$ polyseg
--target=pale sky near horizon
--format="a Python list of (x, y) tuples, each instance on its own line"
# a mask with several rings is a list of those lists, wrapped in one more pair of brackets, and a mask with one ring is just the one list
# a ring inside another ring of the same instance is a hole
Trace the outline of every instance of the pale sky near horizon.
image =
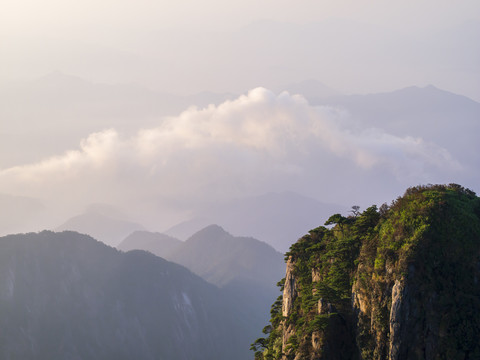
[(480, 78), (477, 64), (480, 60), (478, 33), (480, 26), (480, 2), (470, 0), (454, 1), (355, 1), (351, 0), (335, 1), (224, 1), (212, 0), (197, 2), (189, 0), (174, 1), (130, 0), (116, 1), (4, 0), (0, 14), (0, 80), (26, 79), (41, 76), (56, 70), (97, 82), (136, 82), (169, 92), (186, 94), (205, 90), (243, 92), (257, 86), (274, 87), (313, 78), (345, 93), (360, 93), (388, 91), (412, 85), (424, 86), (429, 84), (480, 100)]
[(98, 30), (98, 26), (111, 26), (119, 28), (135, 28), (150, 29), (166, 27), (204, 27), (218, 29), (241, 26), (259, 19), (304, 23), (324, 20), (328, 18), (342, 18), (395, 27), (405, 25), (419, 29), (427, 27), (439, 27), (478, 18), (479, 4), (475, 0), (446, 1), (424, 0), (394, 2), (381, 0), (360, 1), (348, 0), (327, 1), (301, 0), (294, 3), (290, 0), (232, 1), (207, 0), (200, 3), (190, 0), (164, 1), (141, 0), (135, 1), (128, 0), (118, 1), (109, 0), (63, 1), (48, 0), (41, 2), (33, 0), (4, 0), (2, 23), (9, 28), (27, 32), (34, 30), (47, 31), (70, 30), (80, 27), (85, 31), (87, 26), (92, 26)]

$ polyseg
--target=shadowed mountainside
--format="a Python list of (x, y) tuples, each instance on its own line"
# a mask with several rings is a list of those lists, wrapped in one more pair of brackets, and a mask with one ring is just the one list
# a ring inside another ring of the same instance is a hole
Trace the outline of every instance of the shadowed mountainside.
[(54, 233), (45, 231), (37, 234), (13, 235), (0, 238), (0, 329), (0, 357), (4, 359), (57, 359), (61, 358), (132, 359), (244, 359), (248, 357), (248, 332), (240, 309), (233, 307), (229, 295), (180, 266), (143, 251), (120, 252), (84, 235), (72, 232)]

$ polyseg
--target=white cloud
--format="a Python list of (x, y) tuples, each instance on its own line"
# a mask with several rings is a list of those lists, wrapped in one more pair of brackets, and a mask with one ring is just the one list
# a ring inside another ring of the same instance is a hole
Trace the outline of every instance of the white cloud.
[(86, 204), (92, 202), (117, 202), (128, 199), (154, 197), (190, 199), (217, 199), (296, 187), (307, 194), (320, 184), (335, 185), (336, 179), (348, 168), (351, 173), (382, 172), (386, 177), (423, 181), (422, 176), (434, 173), (458, 170), (460, 166), (445, 149), (417, 138), (393, 136), (378, 129), (351, 130), (349, 115), (334, 108), (310, 106), (304, 98), (284, 93), (277, 95), (263, 88), (257, 88), (235, 100), (202, 109), (189, 108), (178, 116), (164, 119), (158, 127), (139, 130), (135, 137), (123, 138), (113, 129), (92, 134), (80, 143), (80, 148), (35, 164), (14, 167), (0, 171), (0, 187), (3, 192)]

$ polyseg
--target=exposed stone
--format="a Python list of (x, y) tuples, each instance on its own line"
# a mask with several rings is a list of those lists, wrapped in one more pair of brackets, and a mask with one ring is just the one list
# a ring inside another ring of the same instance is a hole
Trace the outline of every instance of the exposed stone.
[(399, 360), (399, 351), (401, 343), (401, 337), (400, 332), (402, 321), (402, 312), (403, 288), (402, 283), (397, 279), (392, 289), (392, 303), (390, 313), (390, 339), (389, 360)]
[(296, 281), (293, 273), (294, 267), (292, 260), (289, 258), (286, 265), (286, 273), (284, 289), (283, 293), (282, 314), (284, 317), (288, 317), (291, 312), (294, 301), (298, 294), (297, 289)]
[[(291, 325), (286, 325), (286, 318), (291, 314), (294, 301), (298, 295), (296, 280), (294, 274), (294, 264), (291, 258), (289, 258), (286, 265), (286, 273), (282, 304), (282, 314), (285, 319), (282, 323), (283, 332), (282, 341), (282, 348), (285, 352), (285, 350), (291, 337), (295, 334), (295, 328)], [(285, 354), (282, 359), (287, 359)]]
[(336, 308), (332, 304), (327, 302), (322, 298), (320, 298), (318, 302), (318, 314), (328, 314), (336, 312)]
[(315, 286), (317, 282), (321, 280), (321, 275), (319, 271), (317, 269), (313, 268), (312, 271), (312, 282), (313, 284), (312, 293), (314, 296), (317, 292), (318, 291)]
[(314, 331), (312, 334), (312, 348), (315, 350), (319, 350), (321, 346), (320, 339), (320, 333), (318, 331)]

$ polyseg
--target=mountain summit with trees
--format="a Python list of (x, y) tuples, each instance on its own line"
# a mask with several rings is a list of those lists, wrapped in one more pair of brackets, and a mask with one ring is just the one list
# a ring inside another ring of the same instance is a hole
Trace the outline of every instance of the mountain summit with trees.
[(286, 277), (279, 282), (283, 295), (272, 305), (270, 324), (263, 329), (265, 337), (257, 339), (252, 345), (256, 359), (301, 360), (380, 359), (479, 359), (480, 354), (480, 199), (475, 193), (456, 184), (413, 187), (389, 206), (371, 207), (360, 213), (357, 207), (350, 216), (334, 215), (322, 226), (312, 230), (292, 246), (286, 256)]

